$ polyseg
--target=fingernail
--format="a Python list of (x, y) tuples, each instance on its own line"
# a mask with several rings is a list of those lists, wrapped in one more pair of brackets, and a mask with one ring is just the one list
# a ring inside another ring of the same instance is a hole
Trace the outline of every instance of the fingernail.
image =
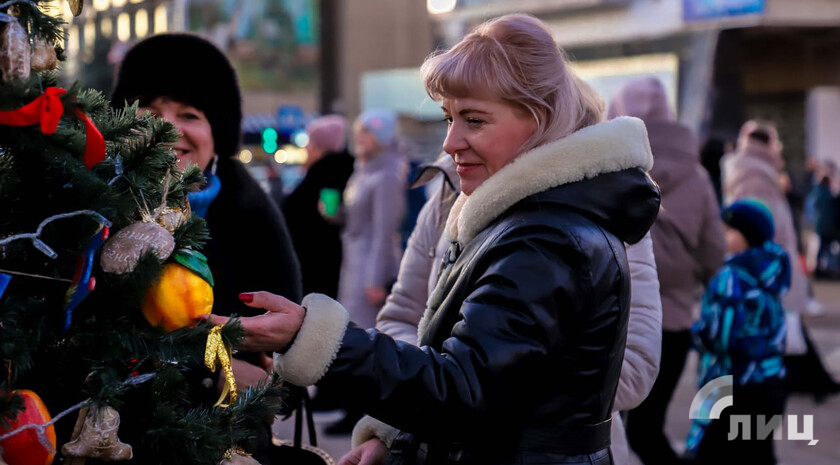
[(247, 303), (251, 303), (253, 300), (253, 294), (251, 293), (240, 293), (238, 297), (242, 302)]

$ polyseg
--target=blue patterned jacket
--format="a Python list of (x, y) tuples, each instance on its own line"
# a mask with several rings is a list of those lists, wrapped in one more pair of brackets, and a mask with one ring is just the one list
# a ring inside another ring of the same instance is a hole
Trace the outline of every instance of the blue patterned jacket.
[(703, 299), (700, 319), (692, 328), (693, 344), (700, 354), (699, 383), (701, 387), (710, 381), (721, 376), (732, 375), (736, 385), (761, 383), (767, 379), (784, 377), (784, 367), (782, 363), (786, 328), (785, 317), (780, 298), (790, 285), (791, 270), (788, 255), (778, 244), (767, 242), (764, 246), (751, 248), (744, 252), (730, 257), (708, 284)]

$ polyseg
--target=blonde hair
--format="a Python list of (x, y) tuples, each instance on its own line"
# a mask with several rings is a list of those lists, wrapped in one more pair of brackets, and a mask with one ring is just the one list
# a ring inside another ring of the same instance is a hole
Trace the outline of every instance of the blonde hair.
[(431, 98), (438, 101), (448, 98), (495, 98), (521, 109), (532, 116), (537, 124), (535, 132), (523, 145), (523, 151), (563, 137), (583, 128), (602, 121), (604, 112), (604, 100), (571, 69), (565, 53), (558, 47), (546, 26), (535, 17), (524, 14), (509, 14), (484, 23), (447, 51), (439, 51), (427, 58), (420, 69), (426, 89)]

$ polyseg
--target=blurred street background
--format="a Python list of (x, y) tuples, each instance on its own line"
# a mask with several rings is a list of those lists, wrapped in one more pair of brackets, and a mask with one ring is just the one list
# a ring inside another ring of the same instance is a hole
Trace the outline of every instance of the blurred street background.
[[(787, 194), (799, 236), (800, 256), (796, 263), (808, 271), (816, 300), (823, 306), (805, 316), (805, 323), (827, 369), (840, 380), (840, 279), (840, 241), (831, 250), (820, 277), (813, 273), (820, 267), (813, 212), (806, 200), (815, 183), (817, 166), (840, 166), (840, 0), (87, 0), (83, 14), (73, 18), (64, 0), (53, 2), (67, 22), (65, 46), (69, 60), (62, 70), (62, 79), (110, 93), (114, 69), (130, 46), (141, 39), (161, 32), (188, 31), (206, 36), (224, 51), (237, 68), (244, 99), (243, 145), (238, 157), (279, 203), (299, 183), (308, 140), (303, 127), (315, 117), (330, 113), (344, 114), (350, 121), (366, 109), (387, 108), (398, 113), (400, 144), (415, 166), (437, 158), (447, 129), (439, 106), (425, 95), (418, 69), (424, 58), (437, 49), (451, 46), (482, 21), (505, 13), (526, 12), (544, 19), (580, 74), (607, 100), (626, 80), (645, 75), (655, 76), (664, 84), (679, 120), (696, 132), (703, 147), (702, 161), (714, 181), (719, 179), (719, 159), (732, 148), (743, 122), (757, 118), (774, 122), (780, 134), (788, 179)], [(803, 441), (777, 440), (776, 449), (783, 465), (824, 465), (840, 463), (840, 395), (820, 400), (800, 395), (789, 400), (787, 414), (814, 415), (814, 447)], [(688, 409), (696, 390), (696, 353), (692, 353), (670, 406), (666, 428), (675, 449), (682, 451), (689, 426)], [(341, 417), (340, 412), (318, 412), (319, 444), (337, 459), (350, 449), (349, 435), (326, 435), (323, 427)], [(277, 422), (277, 437), (292, 437), (290, 422)], [(213, 80), (213, 76), (194, 75), (195, 80)], [(172, 73), (192, 73), (191, 69), (171, 69)]]
[[(409, 156), (417, 161), (435, 159), (446, 131), (439, 106), (427, 98), (420, 82), (418, 66), (433, 50), (452, 45), (474, 26), (487, 19), (509, 12), (529, 12), (546, 21), (582, 76), (607, 100), (624, 81), (640, 75), (656, 75), (665, 85), (681, 122), (696, 130), (701, 141), (734, 142), (742, 122), (757, 117), (775, 122), (781, 135), (787, 167), (791, 175), (793, 208), (800, 207), (809, 183), (808, 160), (840, 160), (840, 133), (834, 129), (840, 109), (840, 1), (824, 0), (89, 0), (81, 16), (73, 18), (65, 1), (53, 2), (68, 22), (65, 45), (69, 60), (62, 71), (66, 81), (80, 80), (83, 85), (109, 93), (114, 67), (133, 42), (160, 32), (191, 31), (208, 37), (225, 51), (237, 68), (244, 99), (244, 143), (241, 158), (264, 183), (276, 172), (285, 182), (282, 189), (290, 193), (300, 173), (297, 167), (305, 157), (303, 127), (313, 117), (336, 111), (351, 120), (367, 108), (384, 107), (399, 112), (401, 136)], [(172, 69), (172, 73), (191, 73), (186, 69)]]

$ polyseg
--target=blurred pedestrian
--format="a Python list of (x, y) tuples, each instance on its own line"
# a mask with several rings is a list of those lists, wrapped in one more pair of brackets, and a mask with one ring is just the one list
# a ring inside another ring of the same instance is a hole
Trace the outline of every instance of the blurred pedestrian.
[(327, 115), (315, 119), (306, 126), (309, 141), (306, 147), (307, 157), (302, 167), (305, 171), (302, 180), (284, 201), (282, 207), (301, 266), (304, 294), (316, 292), (337, 298), (342, 257), (341, 226), (326, 219), (319, 211), (319, 202), (340, 202), (341, 196), (353, 171), (353, 159), (347, 150), (347, 120), (341, 115)]
[(638, 407), (627, 413), (627, 436), (631, 448), (645, 465), (674, 464), (678, 459), (665, 433), (665, 417), (674, 391), (682, 374), (690, 347), (690, 329), (694, 319), (692, 311), (699, 304), (703, 288), (724, 261), (725, 245), (719, 206), (708, 174), (700, 164), (697, 139), (691, 130), (677, 121), (668, 103), (665, 88), (657, 78), (645, 76), (632, 80), (623, 86), (610, 101), (609, 118), (625, 115), (638, 117), (645, 122), (654, 160), (650, 175), (659, 185), (662, 197), (661, 209), (651, 230), (663, 312), (661, 358), (659, 372), (650, 394)]
[(407, 185), (407, 162), (405, 157), (397, 148), (397, 119), (395, 113), (387, 110), (373, 109), (361, 113), (354, 124), (355, 168), (345, 190), (343, 202), (345, 221), (342, 237), (344, 251), (339, 288), (339, 300), (348, 310), (352, 321), (362, 327), (369, 328), (374, 326), (376, 315), (383, 304), (390, 288), (396, 278), (402, 251), (399, 228), (405, 212)]
[[(162, 34), (143, 40), (129, 50), (118, 70), (111, 105), (122, 109), (126, 102), (138, 102), (141, 109), (167, 120), (178, 129), (180, 136), (173, 148), (181, 170), (192, 163), (203, 170), (207, 180), (200, 190), (188, 194), (192, 212), (206, 219), (210, 237), (203, 250), (215, 282), (213, 313), (219, 315), (256, 315), (262, 312), (246, 306), (236, 297), (244, 290), (266, 288), (297, 301), (301, 296), (300, 270), (283, 216), (275, 204), (236, 158), (241, 138), (242, 103), (235, 72), (224, 54), (208, 41), (190, 34)], [(234, 355), (233, 368), (238, 387), (244, 389), (266, 378), (272, 362), (265, 352), (241, 351)], [(270, 421), (263, 430), (258, 433), (261, 446), (270, 446)], [(219, 396), (214, 392), (207, 395), (214, 400)], [(267, 460), (258, 452), (257, 456), (265, 464)]]
[(703, 144), (700, 150), (700, 160), (701, 164), (706, 170), (709, 175), (711, 181), (719, 204), (722, 204), (721, 169), (721, 160), (728, 151), (725, 143), (723, 139), (716, 137), (709, 137)]
[[(720, 388), (705, 399), (698, 416), (693, 423), (687, 443), (688, 454), (699, 465), (718, 465), (726, 463), (747, 463), (761, 465), (775, 465), (774, 438), (770, 433), (764, 437), (750, 437), (746, 430), (760, 435), (765, 423), (762, 419), (781, 421), (785, 406), (786, 392), (783, 381), (785, 371), (783, 359), (786, 324), (780, 297), (789, 287), (791, 264), (788, 255), (781, 246), (773, 242), (774, 224), (771, 212), (761, 201), (742, 199), (727, 206), (722, 215), (726, 225), (727, 249), (730, 255), (709, 284), (704, 295), (700, 319), (692, 328), (695, 348), (700, 352), (698, 389), (724, 376), (732, 376), (732, 405), (726, 408), (719, 419), (710, 419), (709, 413), (720, 399), (715, 393), (729, 392)], [(749, 418), (749, 424), (737, 438), (732, 438), (734, 415)]]
[[(364, 328), (374, 328), (376, 315), (384, 303), (390, 289), (396, 279), (402, 252), (400, 228), (407, 204), (407, 160), (397, 146), (397, 118), (394, 112), (382, 109), (370, 109), (359, 115), (354, 124), (355, 167), (344, 192), (343, 205), (344, 226), (342, 232), (343, 256), (339, 282), (338, 299), (349, 313), (351, 321)], [(327, 428), (327, 434), (348, 434), (363, 413), (353, 404), (345, 406), (346, 414), (342, 419)], [(332, 386), (323, 390), (329, 392)]]
[(723, 162), (723, 189), (725, 205), (746, 197), (758, 198), (770, 208), (774, 220), (775, 232), (775, 242), (782, 246), (790, 257), (792, 274), (790, 291), (783, 297), (783, 304), (786, 309), (804, 313), (808, 300), (807, 280), (800, 265), (798, 241), (794, 226), (791, 210), (781, 183), (784, 162), (781, 153), (782, 147), (776, 128), (772, 123), (751, 119), (742, 126), (735, 152), (726, 155)]
[(840, 201), (833, 191), (832, 187), (835, 169), (833, 165), (827, 163), (815, 171), (814, 176), (818, 179), (806, 198), (807, 210), (813, 212), (814, 226), (814, 231), (817, 235), (819, 242), (814, 277), (818, 279), (840, 279), (840, 251), (832, 249), (832, 244), (840, 239)]
[(789, 292), (782, 297), (782, 305), (787, 312), (787, 339), (785, 347), (786, 356), (785, 361), (788, 373), (786, 383), (790, 392), (799, 392), (811, 394), (818, 400), (829, 394), (840, 392), (840, 386), (825, 369), (821, 359), (810, 339), (800, 314), (808, 312), (809, 298), (809, 284), (800, 264), (796, 236), (790, 209), (780, 181), (784, 162), (781, 155), (782, 146), (775, 125), (764, 121), (750, 120), (742, 126), (736, 151), (726, 156), (723, 163), (724, 187), (724, 200), (729, 203), (747, 197), (759, 199), (770, 209), (774, 222), (775, 237), (774, 241), (785, 249), (791, 261), (791, 282)]
[[(286, 196), (284, 191), (285, 187), (282, 175), (282, 168), (278, 167), (273, 163), (266, 164), (266, 169), (268, 193), (269, 196), (280, 209), (285, 202)], [(291, 234), (291, 226), (289, 225), (287, 219), (287, 224)]]
[[(416, 190), (433, 181), (440, 183), (421, 210), (401, 263), (398, 278), (384, 306), (377, 316), (376, 329), (395, 338), (416, 345), (418, 324), (422, 319), (429, 296), (434, 289), (441, 264), (449, 247), (443, 233), (447, 217), (460, 191), (460, 182), (453, 159), (445, 154), (432, 164), (423, 166), (412, 187)], [(626, 246), (631, 279), (631, 296), (626, 347), (612, 414), (611, 449), (613, 462), (618, 465), (630, 465), (630, 458), (624, 426), (619, 411), (636, 407), (644, 400), (653, 385), (659, 366), (661, 339), (661, 321), (662, 313), (651, 237), (649, 232), (641, 242)], [(355, 427), (352, 438), (353, 449), (341, 460), (353, 463), (354, 458), (360, 457), (372, 448), (391, 449), (393, 455), (398, 454), (409, 436), (371, 417), (364, 417)], [(360, 461), (357, 465), (378, 465), (378, 463)], [(380, 444), (366, 444), (369, 440)]]
[[(318, 294), (305, 297), (302, 307), (278, 296), (261, 292), (243, 296), (253, 306), (270, 310), (265, 316), (240, 319), (246, 334), (242, 347), (279, 350), (274, 366), (288, 383), (306, 385), (327, 381), (343, 385), (344, 398), (364, 408), (365, 412), (414, 436), (421, 463), (440, 465), (468, 464), (499, 465), (534, 463), (610, 465), (610, 422), (625, 349), (631, 278), (624, 244), (642, 241), (659, 209), (659, 191), (645, 171), (653, 165), (643, 122), (632, 117), (603, 122), (603, 103), (595, 91), (575, 75), (545, 24), (530, 15), (512, 14), (482, 24), (451, 49), (427, 59), (421, 70), (428, 93), (442, 104), (449, 127), (443, 148), (456, 162), (462, 193), (452, 207), (443, 233), (450, 246), (418, 331), (418, 348), (377, 331), (348, 324), (347, 312), (336, 302)], [(226, 318), (208, 315), (211, 322), (222, 323)]]

